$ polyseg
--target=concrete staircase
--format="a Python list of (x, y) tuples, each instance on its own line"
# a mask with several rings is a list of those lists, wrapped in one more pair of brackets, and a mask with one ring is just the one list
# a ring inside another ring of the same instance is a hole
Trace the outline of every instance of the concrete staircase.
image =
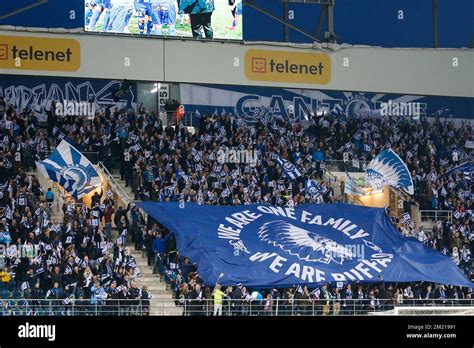
[(152, 297), (150, 304), (150, 315), (163, 316), (173, 316), (182, 315), (182, 309), (176, 306), (171, 290), (168, 289), (168, 285), (163, 281), (160, 280), (160, 276), (152, 273), (152, 267), (148, 266), (146, 256), (142, 251), (135, 250), (131, 247), (131, 251), (140, 270), (141, 274), (137, 279), (140, 286), (146, 286)]
[[(181, 307), (176, 306), (173, 298), (173, 294), (166, 282), (162, 281), (158, 274), (153, 274), (153, 267), (149, 266), (148, 267), (146, 253), (140, 250), (135, 250), (133, 245), (130, 245), (130, 249), (140, 270), (141, 274), (137, 279), (140, 286), (146, 286), (152, 297), (150, 304), (150, 315), (164, 316), (171, 316), (182, 315), (183, 311)], [(130, 201), (135, 201), (131, 187), (126, 187), (125, 183), (126, 182), (120, 179), (120, 175), (114, 171), (112, 174), (116, 182), (127, 195)]]
[(50, 213), (50, 217), (51, 221), (55, 219), (58, 223), (62, 223), (63, 219), (63, 213), (62, 208), (64, 201), (55, 185), (51, 181), (47, 179), (37, 170), (31, 171), (26, 174), (30, 175), (34, 175), (38, 180), (42, 188), (44, 193), (46, 193), (50, 187), (54, 195), (54, 202), (55, 206), (51, 209)]
[[(146, 286), (152, 297), (150, 304), (150, 315), (162, 316), (165, 315), (173, 316), (182, 315), (182, 308), (175, 305), (172, 293), (165, 282), (160, 280), (160, 276), (153, 273), (152, 267), (147, 265), (147, 261), (146, 254), (138, 250), (134, 250), (133, 245), (130, 245), (130, 249), (140, 270), (141, 274), (137, 277), (137, 282), (140, 287)], [(63, 199), (54, 185), (39, 172), (37, 170), (28, 173), (36, 176), (45, 192), (51, 187), (55, 195), (55, 206), (51, 211), (51, 219), (55, 219), (59, 222), (63, 222), (63, 210), (62, 212)], [(125, 182), (120, 180), (120, 176), (113, 175), (117, 182), (129, 197), (130, 200), (133, 201), (134, 195), (130, 187), (125, 187)]]
[(124, 180), (121, 180), (120, 175), (120, 174), (113, 171), (112, 174), (117, 183), (119, 184), (121, 188), (127, 195), (130, 200), (131, 201), (135, 201), (135, 195), (133, 192), (131, 187), (126, 187), (126, 184)]

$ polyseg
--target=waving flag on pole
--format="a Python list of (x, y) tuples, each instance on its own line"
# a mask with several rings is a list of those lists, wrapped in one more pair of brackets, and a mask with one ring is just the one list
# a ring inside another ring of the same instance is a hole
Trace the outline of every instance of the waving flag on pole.
[(370, 162), (367, 167), (366, 178), (366, 183), (375, 190), (380, 190), (386, 185), (392, 186), (403, 190), (410, 194), (414, 194), (414, 187), (411, 175), (406, 165), (392, 149), (388, 149), (383, 151)]
[(276, 160), (277, 162), (281, 167), (285, 176), (288, 178), (293, 180), (301, 176), (301, 172), (297, 169), (295, 165), (288, 161), (277, 156)]
[(76, 199), (82, 198), (94, 189), (101, 186), (100, 176), (90, 161), (69, 143), (63, 140), (54, 151), (46, 160), (36, 163), (38, 170), (46, 177), (59, 184)]
[(316, 180), (312, 180), (310, 179), (306, 181), (306, 191), (308, 195), (309, 196), (313, 197), (318, 196), (321, 194), (321, 189), (320, 191), (318, 183)]

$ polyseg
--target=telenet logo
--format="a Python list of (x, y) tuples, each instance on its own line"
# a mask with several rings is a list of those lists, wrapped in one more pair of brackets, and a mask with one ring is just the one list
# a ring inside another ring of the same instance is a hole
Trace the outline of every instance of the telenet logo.
[(329, 56), (323, 53), (307, 52), (295, 52), (251, 49), (246, 52), (245, 59), (245, 73), (248, 79), (258, 81), (286, 82), (295, 83), (318, 84), (326, 84), (330, 82), (331, 78), (331, 61)]
[(0, 36), (0, 69), (18, 69), (35, 70), (58, 71), (77, 71), (80, 67), (80, 45), (78, 41), (71, 39), (57, 39), (38, 37), (12, 36)]

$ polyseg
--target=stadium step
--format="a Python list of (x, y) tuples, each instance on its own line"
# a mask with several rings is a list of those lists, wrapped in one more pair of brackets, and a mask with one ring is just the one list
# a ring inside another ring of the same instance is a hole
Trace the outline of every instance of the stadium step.
[(143, 276), (139, 276), (138, 278), (139, 282), (143, 285), (146, 285), (150, 290), (153, 286), (153, 289), (166, 291), (166, 285), (159, 281), (155, 275), (154, 277), (155, 279), (144, 278)]
[(149, 266), (148, 266), (147, 261), (146, 259), (137, 259), (136, 257), (136, 264), (141, 268), (145, 267), (151, 267)]
[(131, 187), (127, 187), (125, 181), (120, 179), (122, 178), (119, 176), (121, 175), (113, 173), (115, 174), (112, 174), (113, 177), (119, 185), (122, 190), (126, 193), (130, 200), (130, 201), (134, 201), (135, 194), (133, 192)]
[(59, 222), (63, 221), (63, 212), (62, 208), (64, 200), (61, 196), (59, 191), (54, 185), (51, 180), (45, 178), (41, 172), (37, 170), (27, 173), (34, 175), (38, 180), (45, 194), (50, 187), (54, 194), (54, 202), (55, 206), (50, 210), (50, 216), (51, 220), (55, 219)]
[[(136, 280), (141, 287), (146, 286), (152, 297), (150, 303), (150, 315), (182, 315), (182, 308), (177, 306), (176, 305), (173, 299), (173, 294), (167, 283), (161, 280), (159, 275), (153, 273), (153, 267), (148, 265), (146, 252), (145, 254), (142, 250), (135, 250), (131, 244), (130, 246), (130, 250), (141, 273)], [(134, 201), (134, 194), (132, 191), (131, 187), (126, 187), (125, 181), (121, 180), (120, 176), (117, 172), (113, 171), (112, 174), (117, 183), (120, 187), (120, 190), (127, 194), (130, 201)]]
[(161, 316), (178, 316), (182, 315), (182, 309), (179, 307), (172, 307), (166, 306), (168, 307), (151, 306), (150, 309), (150, 315)]
[[(141, 286), (146, 286), (152, 297), (150, 304), (150, 315), (163, 316), (173, 316), (182, 315), (182, 308), (178, 307), (173, 299), (173, 293), (168, 288), (166, 282), (161, 281), (159, 275), (153, 273), (153, 268), (148, 265), (146, 255), (142, 250), (135, 250), (131, 245), (130, 249), (136, 263), (140, 270), (141, 274), (138, 276), (137, 281)], [(122, 185), (122, 181), (118, 183)]]

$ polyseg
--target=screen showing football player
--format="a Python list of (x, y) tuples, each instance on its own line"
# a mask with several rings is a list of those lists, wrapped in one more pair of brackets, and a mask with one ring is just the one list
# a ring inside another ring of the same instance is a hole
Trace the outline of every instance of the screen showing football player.
[(226, 27), (230, 30), (235, 30), (242, 14), (242, 0), (229, 0), (229, 6), (231, 7), (231, 11), (233, 18), (232, 24), (230, 27)]
[(130, 33), (128, 28), (128, 24), (133, 13), (135, 8), (134, 0), (110, 0), (111, 4), (110, 17), (109, 22), (106, 27), (104, 27), (105, 31), (109, 32), (124, 33)]
[(203, 31), (206, 38), (213, 39), (213, 32), (211, 20), (213, 12), (215, 8), (214, 0), (180, 0), (179, 5), (180, 11), (182, 11), (186, 14), (189, 14), (190, 18), (192, 34), (193, 38), (199, 38), (203, 37), (202, 32)]
[(86, 4), (86, 31), (97, 31), (97, 24), (99, 21), (99, 19), (102, 15), (104, 18), (104, 26), (108, 25), (108, 21), (110, 13), (111, 4), (111, 0), (103, 0), (94, 2)]

